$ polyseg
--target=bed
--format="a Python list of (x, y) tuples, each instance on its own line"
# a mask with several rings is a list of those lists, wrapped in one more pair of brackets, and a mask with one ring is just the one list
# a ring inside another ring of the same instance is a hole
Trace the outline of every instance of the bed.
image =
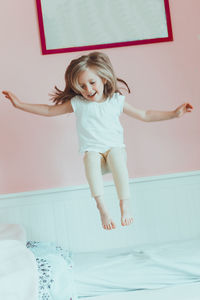
[[(175, 299), (200, 299), (200, 239), (166, 243), (158, 245), (148, 245), (135, 248), (116, 249), (97, 252), (72, 253), (51, 243), (32, 242), (28, 241), (27, 246), (34, 254), (37, 260), (40, 277), (39, 291), (40, 299), (92, 299), (99, 300), (116, 298), (125, 299), (145, 299), (151, 295), (154, 299), (164, 294), (166, 299), (172, 299), (173, 292), (177, 294)], [(194, 298), (190, 297), (194, 294)]]
[[(157, 244), (158, 245), (144, 245), (142, 246), (91, 252), (72, 252), (59, 246), (54, 243), (50, 242), (26, 241), (26, 233), (23, 227), (17, 224), (0, 224), (0, 257), (1, 261), (0, 284), (0, 294), (2, 299), (28, 299), (38, 300), (70, 299), (88, 299), (99, 300), (114, 299), (118, 298), (122, 299), (157, 299), (162, 296), (162, 299), (199, 299), (200, 295), (200, 239), (195, 239)], [(5, 294), (9, 291), (8, 295)]]
[[(38, 289), (38, 300), (72, 300), (76, 299), (91, 300), (110, 300), (114, 299), (137, 300), (154, 300), (158, 299), (169, 300), (200, 300), (200, 197), (199, 173), (186, 176), (178, 176), (165, 179), (158, 178), (149, 182), (143, 181), (131, 183), (132, 193), (137, 196), (134, 204), (135, 208), (135, 224), (127, 228), (120, 228), (112, 232), (106, 232), (102, 230), (99, 223), (95, 222), (98, 218), (94, 205), (89, 196), (88, 188), (70, 189), (17, 194), (3, 196), (0, 202), (1, 226), (12, 226), (7, 224), (15, 223), (12, 228), (17, 228), (18, 236), (13, 239), (12, 235), (3, 236), (3, 240), (15, 242), (18, 238), (28, 252), (31, 259), (34, 257), (33, 269), (37, 268), (38, 279), (34, 286), (29, 286), (33, 290)], [(106, 186), (107, 194), (112, 201), (115, 196), (112, 184)], [(117, 218), (118, 215), (117, 206), (111, 206)], [(84, 218), (90, 211), (91, 219)], [(0, 296), (1, 294), (1, 280), (0, 276)], [(21, 296), (20, 300), (28, 299)], [(36, 276), (34, 271), (30, 276)], [(3, 298), (7, 300), (18, 298)], [(23, 232), (19, 235), (19, 229)], [(0, 235), (0, 243), (2, 239)]]

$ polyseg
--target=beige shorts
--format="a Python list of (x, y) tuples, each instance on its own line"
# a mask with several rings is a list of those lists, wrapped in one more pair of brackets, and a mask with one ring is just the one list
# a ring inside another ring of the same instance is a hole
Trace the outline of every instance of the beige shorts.
[(125, 148), (112, 148), (104, 153), (101, 153), (93, 151), (89, 151), (85, 152), (84, 159), (85, 171), (86, 175), (90, 188), (91, 193), (93, 197), (98, 196), (102, 196), (104, 193), (104, 188), (102, 175), (106, 173), (110, 173), (111, 171), (114, 180), (117, 192), (119, 199), (127, 199), (130, 197), (129, 186), (129, 179), (127, 167), (127, 157)]

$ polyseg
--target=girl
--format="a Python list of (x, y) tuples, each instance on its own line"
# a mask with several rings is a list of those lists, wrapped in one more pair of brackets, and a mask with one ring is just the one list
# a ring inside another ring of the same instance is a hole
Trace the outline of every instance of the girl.
[(80, 152), (84, 154), (84, 161), (85, 171), (92, 195), (96, 201), (97, 207), (99, 211), (103, 228), (107, 230), (115, 229), (116, 225), (108, 212), (104, 200), (103, 183), (102, 174), (108, 172), (112, 172), (113, 177), (117, 191), (119, 200), (121, 215), (121, 222), (122, 226), (130, 225), (133, 221), (130, 206), (129, 179), (126, 163), (126, 154), (125, 145), (123, 141), (123, 129), (118, 118), (122, 112), (134, 118), (147, 122), (166, 120), (182, 116), (185, 113), (191, 111), (193, 107), (188, 103), (184, 103), (173, 111), (147, 111), (136, 108), (126, 102), (118, 87), (118, 82), (125, 84), (128, 91), (130, 93), (129, 88), (125, 81), (116, 77), (111, 63), (108, 57), (104, 53), (98, 52), (93, 52), (76, 59), (72, 60), (65, 72), (65, 89), (62, 91), (56, 87), (52, 99), (55, 105), (31, 104), (21, 102), (14, 94), (8, 91), (2, 91), (6, 98), (10, 100), (14, 107), (35, 114), (47, 116), (55, 116), (63, 114), (75, 112), (77, 123), (77, 131), (79, 139)]

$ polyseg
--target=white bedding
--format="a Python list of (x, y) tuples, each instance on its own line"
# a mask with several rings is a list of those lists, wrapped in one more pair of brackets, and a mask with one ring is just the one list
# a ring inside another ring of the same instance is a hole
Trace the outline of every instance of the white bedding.
[(16, 225), (7, 225), (1, 224), (0, 227), (0, 299), (5, 300), (38, 300), (38, 275), (36, 262), (34, 257), (32, 253), (26, 248), (24, 231), (20, 226)]
[(65, 250), (58, 246), (53, 243), (47, 242), (40, 242), (28, 241), (27, 246), (33, 253), (37, 262), (38, 267), (39, 279), (39, 287), (38, 300), (75, 300), (77, 299), (74, 286), (73, 273), (73, 264), (68, 250)]
[(200, 298), (200, 283), (195, 283), (197, 284), (190, 284), (175, 286), (170, 287), (161, 289), (153, 290), (144, 290), (129, 292), (120, 293), (116, 294), (112, 294), (95, 297), (84, 298), (84, 300), (138, 300), (199, 300)]
[[(132, 291), (157, 289), (185, 285), (189, 286), (191, 284), (200, 282), (200, 239), (162, 244), (155, 246), (146, 246), (138, 248), (132, 248), (121, 250), (116, 250), (97, 253), (76, 253), (73, 255), (75, 283), (77, 295), (81, 297), (103, 296), (102, 295), (128, 292)], [(198, 299), (200, 299), (200, 293)]]
[[(63, 250), (59, 247), (47, 244), (35, 242), (31, 244), (32, 250), (37, 258), (37, 262), (41, 262), (47, 278), (52, 273), (56, 278), (49, 277), (50, 283), (48, 286), (50, 294), (46, 293), (47, 299), (61, 300), (68, 299), (76, 299), (76, 296), (90, 300), (116, 300), (120, 299), (131, 300), (200, 300), (200, 239), (167, 243), (158, 245), (150, 245), (139, 247), (134, 247), (123, 249), (118, 249), (100, 252), (76, 253), (70, 254), (67, 250)], [(29, 249), (26, 248), (26, 238), (25, 233), (19, 225), (0, 225), (0, 299), (9, 300), (38, 300), (38, 270), (35, 258)], [(40, 279), (46, 280), (40, 272)], [(49, 264), (46, 271), (45, 263)], [(52, 272), (47, 272), (50, 268)], [(42, 290), (45, 285), (41, 285)]]

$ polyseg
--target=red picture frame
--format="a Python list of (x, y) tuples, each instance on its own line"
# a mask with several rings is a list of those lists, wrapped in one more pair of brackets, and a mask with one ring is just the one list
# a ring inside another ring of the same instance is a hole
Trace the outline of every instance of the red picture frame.
[[(47, 42), (44, 23), (44, 13), (42, 5), (42, 0), (36, 0), (36, 4), (38, 17), (39, 28), (42, 54), (44, 55), (51, 54), (63, 53), (79, 51), (83, 51), (101, 49), (119, 47), (138, 45), (156, 43), (164, 42), (173, 41), (173, 36), (170, 11), (169, 5), (169, 1), (167, 0), (163, 0), (164, 3), (166, 28), (167, 28), (167, 35), (163, 37), (150, 38), (144, 39), (139, 39), (135, 40), (118, 42), (102, 43), (90, 45), (79, 45), (71, 47), (71, 46), (68, 47), (67, 45), (63, 47), (55, 47), (48, 48), (47, 46)], [(64, 0), (62, 1), (66, 1), (68, 0)]]

